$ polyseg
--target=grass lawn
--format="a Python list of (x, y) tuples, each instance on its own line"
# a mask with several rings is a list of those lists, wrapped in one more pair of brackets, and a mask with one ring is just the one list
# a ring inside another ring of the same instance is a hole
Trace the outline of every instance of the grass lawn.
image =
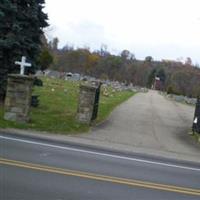
[[(2, 105), (0, 105), (0, 128), (11, 128), (28, 129), (58, 133), (69, 134), (73, 133), (86, 132), (89, 130), (89, 126), (76, 122), (76, 114), (78, 102), (79, 88), (79, 83), (54, 79), (44, 78), (43, 81), (44, 87), (34, 87), (34, 94), (39, 95), (40, 103), (37, 108), (31, 108), (31, 112), (30, 114), (31, 118), (31, 122), (27, 124), (23, 124), (7, 121), (3, 119), (4, 110)], [(111, 88), (108, 89), (110, 96), (106, 97), (102, 95), (100, 97), (100, 101), (98, 117), (94, 123), (99, 123), (105, 120), (116, 106), (131, 97), (134, 93), (129, 91), (117, 92), (113, 92)]]

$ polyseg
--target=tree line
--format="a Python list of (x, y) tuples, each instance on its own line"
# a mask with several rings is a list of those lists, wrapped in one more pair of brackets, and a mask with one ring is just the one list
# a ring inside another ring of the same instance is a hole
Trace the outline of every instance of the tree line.
[(151, 88), (155, 81), (155, 77), (159, 77), (163, 85), (162, 89), (167, 92), (190, 97), (197, 97), (200, 93), (200, 68), (192, 64), (192, 60), (188, 57), (186, 61), (184, 62), (168, 60), (156, 61), (150, 56), (148, 56), (143, 60), (139, 60), (135, 58), (134, 54), (127, 50), (123, 50), (119, 55), (114, 55), (107, 51), (106, 46), (102, 46), (100, 50), (92, 51), (88, 48), (75, 48), (71, 46), (67, 45), (60, 49), (58, 49), (58, 40), (59, 39), (55, 38), (48, 44), (48, 48), (54, 58), (54, 64), (50, 66), (53, 69), (62, 72), (66, 72), (79, 73), (83, 75), (88, 75), (105, 80), (109, 79), (110, 80), (124, 82), (128, 84), (131, 83), (134, 85)]

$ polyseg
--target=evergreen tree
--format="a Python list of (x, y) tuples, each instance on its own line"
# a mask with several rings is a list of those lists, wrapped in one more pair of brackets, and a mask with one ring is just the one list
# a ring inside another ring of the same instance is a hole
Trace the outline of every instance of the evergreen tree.
[(47, 69), (53, 62), (53, 57), (50, 52), (47, 48), (44, 48), (41, 53), (39, 57), (40, 70), (41, 69), (43, 71)]
[(156, 73), (156, 69), (153, 69), (150, 73), (148, 77), (148, 80), (147, 84), (148, 88), (151, 88), (155, 79)]
[(165, 83), (166, 76), (165, 71), (162, 67), (157, 73), (158, 78), (159, 77), (163, 84)]
[(14, 73), (19, 72), (19, 68), (13, 63), (17, 60), (21, 60), (21, 55), (26, 56), (31, 63), (33, 67), (28, 69), (25, 73), (33, 73), (36, 68), (39, 54), (41, 49), (40, 47), (41, 43), (40, 39), (43, 33), (43, 28), (48, 26), (47, 19), (47, 15), (42, 11), (44, 3), (44, 0), (1, 0), (0, 5), (0, 99), (4, 99), (6, 85), (7, 75), (9, 73)]

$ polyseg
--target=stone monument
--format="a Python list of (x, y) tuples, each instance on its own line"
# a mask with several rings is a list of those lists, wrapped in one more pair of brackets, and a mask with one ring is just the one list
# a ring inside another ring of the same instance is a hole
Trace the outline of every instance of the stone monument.
[(31, 100), (33, 83), (34, 79), (35, 78), (25, 75), (24, 74), (25, 67), (31, 67), (31, 63), (26, 63), (26, 57), (22, 56), (22, 58), (21, 62), (18, 61), (14, 63), (21, 66), (20, 67), (20, 74), (9, 74), (8, 77), (7, 89), (5, 103), (5, 110), (4, 119), (19, 122), (26, 123), (30, 120), (29, 115)]

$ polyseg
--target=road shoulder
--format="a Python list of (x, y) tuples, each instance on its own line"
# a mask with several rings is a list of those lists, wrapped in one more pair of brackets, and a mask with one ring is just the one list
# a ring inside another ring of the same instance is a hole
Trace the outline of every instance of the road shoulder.
[(158, 160), (163, 159), (170, 159), (175, 160), (179, 162), (193, 162), (199, 164), (200, 164), (200, 155), (189, 155), (173, 152), (163, 151), (150, 148), (144, 148), (142, 147), (140, 148), (128, 145), (110, 142), (91, 139), (80, 137), (80, 135), (74, 136), (68, 136), (56, 134), (52, 134), (34, 131), (21, 130), (17, 129), (0, 129), (0, 134), (2, 134), (5, 136), (17, 137), (21, 137), (24, 139), (33, 139), (40, 140), (48, 142), (55, 142), (63, 144), (70, 144), (87, 148), (91, 148), (108, 151), (119, 153), (130, 154), (136, 155), (139, 157), (153, 157)]

